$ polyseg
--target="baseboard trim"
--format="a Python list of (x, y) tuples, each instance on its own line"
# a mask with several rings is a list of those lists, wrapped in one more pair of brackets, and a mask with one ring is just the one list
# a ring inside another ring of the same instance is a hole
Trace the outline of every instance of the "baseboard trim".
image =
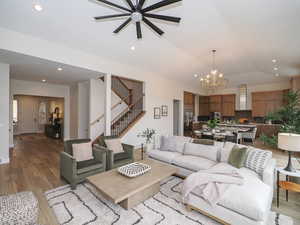
[(3, 164), (8, 164), (10, 162), (9, 158), (1, 158), (0, 161), (0, 165)]

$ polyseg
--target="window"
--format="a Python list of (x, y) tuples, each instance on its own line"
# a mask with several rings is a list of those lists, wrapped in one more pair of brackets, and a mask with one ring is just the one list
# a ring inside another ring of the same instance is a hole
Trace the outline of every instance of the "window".
[(14, 123), (18, 122), (18, 100), (13, 100), (13, 123)]

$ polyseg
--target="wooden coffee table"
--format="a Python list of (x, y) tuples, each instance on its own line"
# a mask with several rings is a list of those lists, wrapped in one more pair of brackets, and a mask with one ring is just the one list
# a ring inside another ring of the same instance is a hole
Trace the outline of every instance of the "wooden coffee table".
[(143, 175), (133, 178), (129, 178), (122, 175), (118, 173), (117, 169), (115, 169), (92, 176), (87, 178), (88, 182), (95, 186), (97, 189), (106, 199), (111, 201), (116, 204), (120, 204), (124, 208), (128, 210), (129, 209), (148, 199), (160, 191), (160, 181), (173, 175), (177, 173), (178, 169), (170, 165), (164, 164), (153, 160), (147, 159), (140, 162), (151, 166), (151, 170)]

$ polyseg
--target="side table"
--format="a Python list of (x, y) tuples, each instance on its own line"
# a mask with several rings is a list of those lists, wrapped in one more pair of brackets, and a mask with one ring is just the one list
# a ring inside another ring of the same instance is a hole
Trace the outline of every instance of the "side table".
[[(290, 177), (299, 177), (300, 179), (300, 170), (298, 170), (295, 172), (291, 172), (287, 171), (282, 168), (276, 168), (277, 174), (277, 207), (279, 207), (279, 194), (280, 188), (285, 190), (286, 192), (286, 201), (288, 201), (288, 191), (291, 191), (300, 193), (300, 184), (295, 183), (290, 181)], [(286, 176), (286, 180), (284, 181), (280, 181), (279, 176), (281, 174), (282, 174)]]

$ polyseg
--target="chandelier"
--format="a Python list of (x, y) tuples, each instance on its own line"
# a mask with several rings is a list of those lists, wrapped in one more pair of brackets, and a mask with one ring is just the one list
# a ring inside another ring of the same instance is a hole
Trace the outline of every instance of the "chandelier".
[(215, 65), (215, 58), (216, 50), (212, 50), (212, 68), (211, 72), (204, 77), (201, 77), (200, 80), (201, 87), (205, 89), (211, 91), (215, 91), (213, 90), (224, 88), (227, 86), (228, 82), (228, 80), (224, 78), (224, 76), (223, 74), (218, 72)]

